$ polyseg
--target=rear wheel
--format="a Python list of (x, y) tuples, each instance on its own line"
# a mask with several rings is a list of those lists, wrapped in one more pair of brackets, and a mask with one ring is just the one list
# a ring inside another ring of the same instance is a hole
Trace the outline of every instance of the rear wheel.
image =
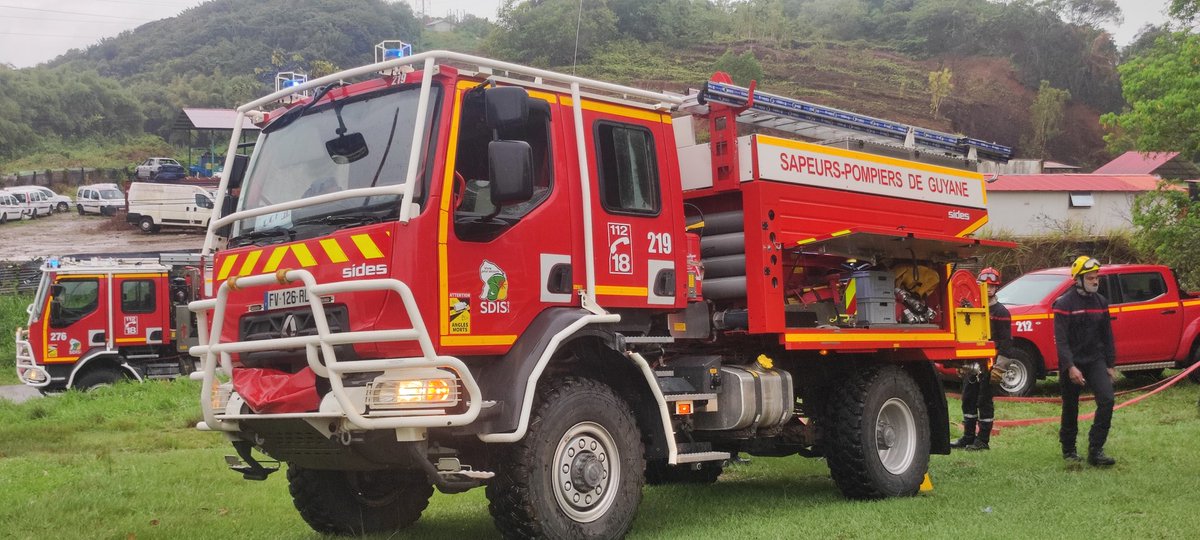
[(1135, 370), (1125, 371), (1122, 374), (1127, 378), (1133, 380), (1140, 384), (1150, 384), (1158, 381), (1162, 379), (1164, 369), (1160, 368), (1156, 369)]
[[(1200, 344), (1196, 344), (1193, 348), (1190, 365), (1193, 365), (1200, 362)], [(1200, 368), (1198, 368), (1189, 374), (1189, 379), (1195, 383), (1200, 384)]]
[(433, 487), (422, 471), (412, 470), (359, 471), (339, 471), (306, 469), (289, 463), (287, 474), (289, 489), (295, 506), (305, 521), (313, 530), (325, 534), (359, 535), (394, 531), (408, 527), (418, 520), (433, 493)]
[(524, 439), (507, 449), (498, 472), (486, 489), (490, 511), (497, 527), (505, 538), (621, 538), (631, 526), (640, 502), (645, 467), (642, 443), (629, 405), (608, 387), (594, 380), (570, 377), (556, 380), (539, 389), (541, 395), (529, 423), (529, 430)]
[(1007, 356), (1011, 361), (1002, 376), (1000, 383), (1000, 387), (1004, 394), (1017, 397), (1030, 395), (1036, 385), (1037, 375), (1036, 368), (1032, 359), (1028, 352), (1020, 347), (1015, 347)]
[(849, 373), (832, 393), (823, 427), (824, 453), (834, 481), (845, 496), (856, 499), (876, 499), (894, 496), (909, 496), (917, 493), (928, 469), (930, 445), (930, 430), (926, 408), (921, 393), (914, 380), (902, 369), (891, 365)]

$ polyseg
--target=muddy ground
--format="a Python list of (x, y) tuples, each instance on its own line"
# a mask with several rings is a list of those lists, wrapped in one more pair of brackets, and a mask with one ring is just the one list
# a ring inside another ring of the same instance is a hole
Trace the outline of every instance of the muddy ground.
[(20, 222), (10, 222), (0, 226), (0, 261), (19, 261), (42, 257), (84, 253), (164, 252), (183, 250), (196, 250), (202, 246), (204, 238), (203, 229), (164, 228), (158, 233), (145, 233), (124, 222), (124, 214), (115, 217), (81, 216), (72, 212), (55, 214), (34, 220), (26, 219)]

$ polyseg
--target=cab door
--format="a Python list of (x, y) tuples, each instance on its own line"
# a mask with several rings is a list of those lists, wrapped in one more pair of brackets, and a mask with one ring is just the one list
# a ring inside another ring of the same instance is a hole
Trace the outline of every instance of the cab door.
[(169, 339), (167, 296), (168, 292), (165, 285), (165, 274), (117, 274), (114, 279), (113, 303), (114, 307), (114, 341), (117, 346), (146, 345), (162, 344)]
[(111, 337), (109, 330), (109, 277), (102, 274), (90, 275), (66, 275), (58, 277), (48, 297), (47, 314), (42, 323), (44, 351), (43, 357), (46, 363), (67, 363), (75, 361), (89, 350), (97, 348), (107, 348)]
[[(572, 187), (560, 155), (570, 147), (561, 143), (562, 115), (556, 95), (534, 91), (527, 94), (528, 118), (524, 123), (494, 130), (486, 124), (482, 87), (476, 81), (459, 83), (455, 90), (441, 204), (443, 219), (440, 235), (444, 239), (441, 277), (439, 325), (440, 344), (456, 353), (496, 354), (505, 352), (546, 307), (577, 304), (573, 291), (575, 272), (583, 267), (571, 257), (576, 242), (577, 202), (573, 200)], [(533, 191), (529, 200), (508, 204), (496, 204), (492, 197), (488, 146), (494, 140), (528, 143), (532, 161)]]
[(1175, 354), (1182, 332), (1182, 309), (1175, 294), (1169, 289), (1161, 273), (1153, 271), (1110, 274), (1110, 291), (1116, 292), (1110, 306), (1120, 310), (1111, 314), (1115, 345), (1121, 363), (1132, 363), (1170, 360)]
[(684, 250), (680, 195), (668, 180), (677, 177), (672, 157), (668, 154), (674, 147), (669, 115), (631, 108), (606, 105), (590, 105), (585, 102), (583, 116), (590, 161), (588, 165), (592, 179), (593, 256), (596, 264), (596, 296), (600, 306), (637, 308), (674, 306), (683, 301), (681, 289)]

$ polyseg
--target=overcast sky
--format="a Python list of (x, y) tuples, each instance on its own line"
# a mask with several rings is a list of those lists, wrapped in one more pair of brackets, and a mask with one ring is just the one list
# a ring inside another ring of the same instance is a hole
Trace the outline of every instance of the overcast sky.
[[(0, 0), (0, 62), (19, 67), (29, 67), (52, 59), (74, 48), (83, 49), (105, 37), (109, 37), (154, 20), (175, 16), (185, 9), (200, 4), (205, 0)], [(1111, 29), (1119, 45), (1129, 44), (1139, 28), (1148, 23), (1159, 23), (1165, 20), (1164, 9), (1169, 0), (1116, 0), (1123, 10), (1125, 22), (1121, 27)], [(442, 16), (450, 12), (464, 12), (494, 20), (500, 0), (400, 0), (409, 4), (417, 12), (424, 10), (432, 16)]]

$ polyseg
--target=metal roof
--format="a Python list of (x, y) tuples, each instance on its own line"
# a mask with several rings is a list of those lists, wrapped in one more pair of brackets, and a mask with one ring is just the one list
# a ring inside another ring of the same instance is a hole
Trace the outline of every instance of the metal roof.
[[(237, 111), (233, 109), (187, 108), (183, 108), (176, 117), (172, 125), (172, 130), (195, 130), (199, 129), (214, 130), (232, 130), (236, 119)], [(258, 126), (254, 125), (248, 118), (243, 118), (242, 129), (247, 130), (259, 130)]]
[(1065, 174), (1000, 175), (994, 182), (987, 184), (988, 192), (1055, 191), (1067, 192), (1072, 191), (1144, 192), (1156, 189), (1161, 179), (1150, 174), (1124, 175), (1078, 174)]
[(1179, 152), (1157, 152), (1143, 153), (1135, 151), (1128, 151), (1095, 170), (1093, 174), (1155, 174), (1164, 178), (1177, 179), (1200, 178), (1200, 169), (1194, 164), (1179, 156)]

